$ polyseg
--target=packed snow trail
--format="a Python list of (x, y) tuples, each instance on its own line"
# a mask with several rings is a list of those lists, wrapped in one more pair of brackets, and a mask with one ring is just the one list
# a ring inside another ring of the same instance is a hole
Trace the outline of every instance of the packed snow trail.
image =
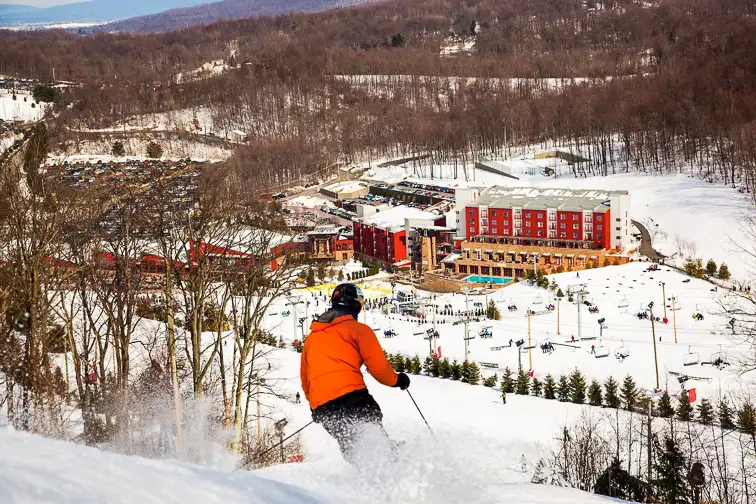
[(269, 468), (256, 473), (223, 471), (169, 460), (154, 460), (115, 454), (70, 443), (52, 440), (3, 428), (0, 432), (0, 502), (7, 504), (117, 504), (121, 503), (160, 504), (200, 502), (204, 504), (259, 504), (424, 503), (561, 503), (568, 504), (608, 502), (610, 500), (571, 489), (525, 484), (497, 484), (491, 480), (491, 468), (471, 479), (470, 469), (462, 466), (475, 458), (472, 449), (484, 449), (484, 446), (468, 446), (460, 453), (460, 446), (438, 444), (438, 448), (429, 450), (433, 445), (428, 438), (419, 437), (414, 447), (422, 447), (423, 452), (413, 454), (411, 446), (403, 460), (381, 462), (358, 470), (342, 464), (326, 462), (284, 465)]

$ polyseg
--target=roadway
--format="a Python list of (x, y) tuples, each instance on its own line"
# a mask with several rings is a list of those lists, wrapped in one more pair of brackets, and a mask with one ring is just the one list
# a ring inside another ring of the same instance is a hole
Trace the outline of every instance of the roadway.
[(652, 247), (652, 241), (650, 233), (644, 225), (637, 221), (631, 220), (632, 224), (638, 229), (641, 235), (641, 241), (639, 249), (640, 254), (647, 257), (653, 261), (657, 262), (667, 257), (659, 253)]

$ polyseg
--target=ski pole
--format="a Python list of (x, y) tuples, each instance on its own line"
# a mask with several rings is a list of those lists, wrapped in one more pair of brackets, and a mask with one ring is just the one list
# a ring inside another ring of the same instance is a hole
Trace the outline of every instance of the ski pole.
[(431, 433), (432, 434), (434, 433), (433, 432), (424, 416), (422, 412), (418, 406), (412, 395), (408, 389), (406, 389), (407, 392), (417, 410), (427, 427)]
[[(272, 450), (278, 447), (314, 423), (314, 421), (311, 421), (296, 431), (279, 442), (270, 447), (255, 456), (258, 458), (258, 459)], [(236, 469), (246, 468), (252, 462), (248, 462)]]

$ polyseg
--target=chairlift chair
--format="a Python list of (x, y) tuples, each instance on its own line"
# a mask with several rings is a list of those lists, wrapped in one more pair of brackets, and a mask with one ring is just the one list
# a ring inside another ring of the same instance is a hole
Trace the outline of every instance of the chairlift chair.
[(689, 347), (688, 353), (684, 356), (683, 361), (683, 365), (685, 366), (698, 365), (700, 361), (700, 354), (697, 352), (691, 352)]
[(597, 358), (603, 358), (609, 356), (611, 350), (607, 347), (596, 347), (594, 357)]
[(543, 299), (541, 295), (540, 294), (534, 299), (533, 304), (541, 304), (543, 303)]
[(622, 346), (615, 351), (615, 356), (619, 359), (624, 359), (628, 357), (629, 357), (630, 353), (629, 347), (623, 346)]
[(629, 307), (629, 302), (626, 295), (623, 295), (622, 299), (618, 302), (618, 308), (625, 308)]

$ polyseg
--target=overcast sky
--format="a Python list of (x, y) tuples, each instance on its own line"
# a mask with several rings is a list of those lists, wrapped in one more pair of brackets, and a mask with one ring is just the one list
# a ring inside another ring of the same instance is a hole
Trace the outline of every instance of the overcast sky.
[(69, 3), (73, 3), (79, 1), (84, 1), (82, 0), (0, 0), (0, 4), (15, 4), (28, 5), (38, 7), (47, 7), (55, 5), (60, 5)]

